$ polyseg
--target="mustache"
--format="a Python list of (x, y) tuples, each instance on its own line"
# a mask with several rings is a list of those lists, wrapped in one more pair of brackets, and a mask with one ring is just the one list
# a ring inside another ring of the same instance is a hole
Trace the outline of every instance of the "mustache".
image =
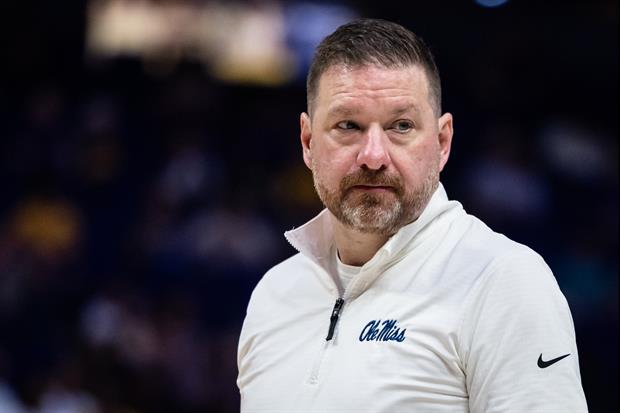
[(345, 193), (354, 186), (362, 185), (369, 186), (384, 186), (393, 188), (397, 194), (401, 194), (403, 186), (399, 177), (397, 176), (390, 175), (383, 170), (361, 169), (351, 174), (347, 175), (341, 180), (340, 187), (341, 193)]

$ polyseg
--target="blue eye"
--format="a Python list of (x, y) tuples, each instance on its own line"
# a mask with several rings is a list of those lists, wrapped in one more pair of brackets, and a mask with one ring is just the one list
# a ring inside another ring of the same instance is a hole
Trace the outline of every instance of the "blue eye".
[(397, 132), (404, 133), (408, 132), (413, 129), (413, 124), (409, 121), (404, 120), (400, 120), (396, 122), (395, 122), (393, 127)]
[(337, 126), (339, 129), (350, 130), (355, 129), (359, 129), (358, 125), (351, 121), (342, 121), (337, 124)]

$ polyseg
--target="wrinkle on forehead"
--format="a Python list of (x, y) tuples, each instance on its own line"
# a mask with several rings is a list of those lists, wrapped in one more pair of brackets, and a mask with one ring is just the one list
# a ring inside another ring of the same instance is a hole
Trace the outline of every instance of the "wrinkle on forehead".
[[(361, 113), (364, 109), (359, 104), (351, 105), (346, 103), (346, 97), (344, 102), (336, 100), (326, 110), (328, 118), (333, 117), (352, 117)], [(415, 103), (408, 100), (405, 102), (396, 102), (388, 112), (391, 116), (396, 116), (411, 112), (419, 113), (419, 110)], [(382, 103), (375, 102), (379, 105)]]
[(396, 106), (392, 111), (401, 112), (411, 109), (419, 111), (419, 107), (424, 101), (428, 102), (428, 84), (425, 73), (421, 67), (415, 66), (391, 69), (373, 66), (368, 66), (351, 68), (343, 65), (330, 67), (320, 78), (317, 106), (325, 106), (328, 113), (353, 114), (362, 109), (357, 105), (390, 103)]

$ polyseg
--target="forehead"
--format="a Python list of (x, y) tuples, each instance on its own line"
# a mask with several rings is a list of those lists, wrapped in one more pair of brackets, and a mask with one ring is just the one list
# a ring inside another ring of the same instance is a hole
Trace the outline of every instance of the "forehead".
[(373, 66), (350, 67), (343, 65), (336, 65), (331, 67), (323, 73), (319, 81), (316, 103), (317, 110), (326, 110), (330, 111), (336, 108), (369, 104), (411, 104), (417, 107), (429, 105), (429, 86), (427, 77), (421, 66), (415, 65), (399, 68), (388, 68)]

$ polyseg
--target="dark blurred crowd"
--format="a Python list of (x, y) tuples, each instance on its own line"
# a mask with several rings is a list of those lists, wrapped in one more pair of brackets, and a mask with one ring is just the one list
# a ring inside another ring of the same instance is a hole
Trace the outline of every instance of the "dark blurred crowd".
[[(48, 413), (237, 412), (239, 399), (235, 384), (237, 339), (252, 288), (269, 267), (294, 252), (281, 235), (283, 231), (302, 224), (321, 208), (300, 155), (297, 118), (306, 105), (303, 78), (275, 87), (227, 84), (210, 76), (198, 62), (184, 61), (166, 73), (148, 74), (140, 59), (118, 58), (93, 63), (83, 56), (81, 41), (62, 45), (63, 35), (48, 27), (40, 46), (30, 39), (28, 51), (9, 52), (8, 75), (3, 75), (0, 96), (0, 413)], [(616, 3), (608, 2), (587, 8), (569, 3), (558, 16), (551, 17), (551, 8), (530, 14), (524, 8), (498, 12), (493, 23), (476, 14), (468, 17), (481, 26), (473, 29), (456, 12), (443, 16), (453, 35), (430, 26), (439, 10), (429, 9), (425, 18), (398, 16), (395, 9), (366, 6), (361, 13), (397, 20), (422, 34), (434, 48), (444, 83), (445, 109), (454, 115), (456, 132), (452, 156), (442, 180), (449, 195), (494, 229), (534, 248), (546, 258), (569, 302), (575, 322), (584, 389), (592, 412), (617, 410), (618, 270), (617, 15)], [(50, 47), (69, 62), (49, 63)]]
[[(251, 288), (263, 272), (291, 252), (279, 234), (297, 213), (308, 218), (317, 207), (309, 177), (295, 159), (288, 160), (281, 151), (296, 146), (294, 131), (284, 135), (261, 119), (261, 102), (246, 95), (247, 91), (210, 90), (197, 66), (189, 65), (163, 84), (143, 86), (151, 92), (93, 90), (74, 98), (54, 84), (33, 91), (10, 122), (9, 139), (3, 143), (2, 175), (4, 182), (0, 264), (2, 269), (0, 284), (1, 331), (0, 356), (1, 377), (8, 379), (22, 399), (37, 404), (75, 403), (114, 411), (133, 408), (139, 411), (235, 411), (236, 340)], [(221, 94), (217, 104), (237, 114), (215, 127), (217, 115), (208, 115), (213, 93)], [(140, 69), (132, 62), (117, 62), (123, 73)], [(294, 124), (296, 115), (290, 108), (289, 123)], [(279, 117), (277, 104), (270, 107)]]

